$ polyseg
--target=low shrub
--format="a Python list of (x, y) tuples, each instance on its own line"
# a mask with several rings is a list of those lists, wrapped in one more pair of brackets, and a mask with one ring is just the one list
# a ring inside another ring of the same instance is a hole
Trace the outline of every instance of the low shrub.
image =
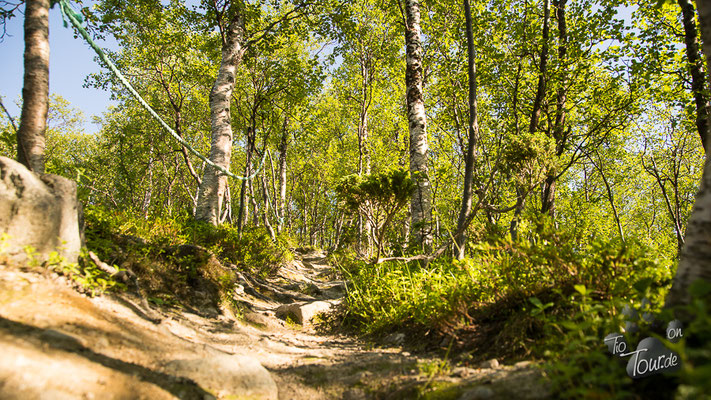
[(292, 259), (286, 236), (281, 234), (273, 241), (266, 230), (258, 228), (245, 230), (240, 238), (237, 228), (229, 225), (214, 226), (196, 221), (185, 215), (175, 217), (146, 220), (119, 212), (106, 210), (98, 207), (88, 207), (85, 212), (87, 247), (108, 263), (131, 269), (139, 277), (149, 299), (155, 303), (164, 304), (184, 304), (199, 308), (225, 306), (232, 301), (231, 292), (235, 283), (234, 269), (241, 269), (266, 276), (274, 272), (282, 264)]
[[(564, 233), (541, 224), (530, 236), (516, 242), (501, 240), (478, 244), (472, 250), (470, 257), (460, 261), (448, 259), (435, 260), (425, 267), (415, 263), (386, 263), (375, 266), (352, 261), (341, 269), (349, 284), (343, 322), (361, 332), (377, 335), (399, 330), (427, 332), (436, 344), (444, 337), (458, 337), (458, 351), (476, 348), (476, 360), (492, 357), (507, 358), (544, 357), (545, 351), (554, 360), (565, 359), (564, 352), (554, 352), (555, 346), (573, 343), (581, 349), (575, 354), (587, 354), (586, 349), (600, 349), (605, 334), (598, 336), (618, 320), (615, 316), (623, 303), (638, 302), (644, 296), (659, 306), (673, 275), (673, 263), (660, 261), (653, 249), (633, 240), (598, 239), (585, 246), (579, 246)], [(576, 288), (585, 290), (586, 304), (581, 308), (580, 293)], [(565, 335), (579, 335), (582, 325), (585, 335), (578, 340)], [(574, 387), (575, 377), (567, 383), (561, 383), (560, 387)], [(594, 367), (578, 364), (581, 372)], [(578, 362), (572, 358), (565, 361), (570, 366)], [(574, 371), (568, 371), (570, 376), (580, 376)]]
[(280, 266), (289, 261), (293, 260), (293, 255), (289, 249), (290, 245), (288, 234), (277, 234), (273, 241), (267, 230), (261, 227), (253, 228), (246, 228), (240, 237), (237, 227), (226, 224), (215, 226), (199, 222), (189, 221), (186, 225), (184, 231), (190, 243), (195, 243), (205, 247), (227, 262), (235, 265), (242, 269), (257, 273), (265, 276), (273, 274)]

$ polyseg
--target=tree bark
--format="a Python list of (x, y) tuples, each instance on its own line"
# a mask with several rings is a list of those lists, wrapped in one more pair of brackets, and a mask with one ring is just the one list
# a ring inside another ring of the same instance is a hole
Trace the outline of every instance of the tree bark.
[[(700, 186), (692, 212), (688, 220), (684, 247), (680, 255), (679, 263), (674, 281), (666, 299), (666, 307), (674, 307), (688, 305), (691, 301), (691, 296), (688, 290), (694, 281), (701, 280), (711, 284), (711, 161), (707, 156)], [(698, 0), (697, 5), (703, 43), (703, 49), (706, 59), (708, 71), (711, 64), (711, 1), (705, 0)], [(678, 317), (688, 322), (692, 316), (679, 311)], [(706, 78), (711, 80), (711, 75)]]
[(421, 34), (419, 0), (405, 0), (406, 28), (406, 65), (407, 108), (410, 136), (410, 171), (416, 187), (411, 199), (411, 222), (412, 238), (415, 243), (427, 251), (431, 249), (432, 243), (431, 220), (431, 190), (428, 173), (428, 144), (426, 126), (426, 118), (423, 95), (423, 50), (420, 38)]
[[(233, 134), (231, 126), (230, 103), (234, 87), (236, 70), (244, 53), (244, 22), (242, 14), (238, 11), (230, 22), (225, 40), (222, 46), (222, 58), (218, 73), (210, 94), (211, 130), (211, 147), (209, 160), (229, 170), (230, 165)], [(208, 164), (205, 169), (199, 192), (196, 211), (194, 219), (218, 225), (227, 185), (227, 177)]]
[(370, 85), (372, 85), (370, 77), (370, 71), (367, 64), (367, 60), (363, 60), (361, 56), (361, 77), (362, 81), (361, 94), (361, 105), (360, 109), (358, 131), (359, 165), (358, 175), (366, 174), (370, 174), (371, 170), (371, 165), (370, 155), (368, 147), (368, 112), (370, 104), (369, 91)]
[[(240, 206), (239, 206), (237, 222), (238, 230), (240, 237), (245, 224), (249, 218), (249, 208), (247, 205), (247, 201), (248, 183), (246, 179), (241, 182), (240, 199)], [(247, 131), (247, 139), (246, 158), (244, 170), (244, 176), (247, 177), (251, 175), (252, 171), (252, 163), (251, 161), (255, 146), (255, 134), (251, 126)]]
[(544, 0), (543, 6), (544, 16), (542, 32), (542, 45), (539, 66), (539, 72), (536, 96), (534, 101), (529, 129), (529, 133), (533, 133), (537, 130), (542, 110), (542, 103), (545, 96), (546, 88), (546, 77), (548, 60), (550, 19), (550, 0)]
[(263, 173), (261, 176), (261, 187), (263, 195), (264, 200), (262, 201), (264, 202), (262, 210), (262, 218), (265, 226), (270, 236), (273, 241), (277, 238), (269, 220), (268, 211), (269, 213), (269, 197), (268, 199), (269, 194), (265, 178)]
[[(556, 144), (556, 155), (561, 156), (565, 149), (565, 143), (566, 139), (565, 126), (566, 113), (565, 109), (567, 96), (566, 79), (567, 81), (567, 29), (565, 13), (565, 7), (568, 0), (554, 0), (553, 4), (556, 10), (556, 16), (558, 24), (558, 36), (559, 40), (558, 55), (558, 62), (561, 68), (560, 81), (558, 85), (557, 93), (556, 116), (553, 130), (553, 134)], [(543, 184), (541, 207), (542, 214), (548, 213), (551, 217), (555, 217), (555, 198), (556, 182), (558, 178), (556, 168), (553, 167), (548, 170), (547, 176)]]
[(614, 195), (611, 187), (604, 172), (604, 167), (602, 164), (602, 157), (597, 153), (599, 165), (594, 160), (590, 159), (596, 169), (597, 168), (601, 176), (604, 185), (606, 189), (607, 196), (613, 212), (613, 215), (619, 235), (622, 241), (625, 242), (624, 232), (622, 228), (621, 221), (615, 203)]
[(696, 126), (704, 148), (706, 150), (708, 143), (707, 139), (709, 132), (709, 114), (711, 113), (708, 96), (705, 89), (706, 83), (705, 83), (703, 66), (699, 51), (697, 29), (695, 21), (695, 11), (691, 0), (677, 0), (682, 12), (682, 22), (684, 30), (684, 34), (688, 67), (691, 75), (692, 91), (696, 108)]
[[(651, 165), (646, 165), (642, 157), (642, 165), (645, 171), (651, 175), (655, 180), (660, 190), (672, 223), (673, 223), (677, 241), (677, 254), (681, 253), (684, 243), (684, 232), (681, 223), (681, 211), (678, 186), (679, 186), (677, 164), (675, 159), (672, 177), (669, 177), (661, 171), (657, 165), (653, 152), (650, 158)], [(666, 181), (672, 185), (674, 193), (674, 204), (673, 204), (666, 187)], [(675, 153), (679, 148), (675, 146), (671, 151)]]
[[(471, 13), (471, 9), (469, 0), (464, 0), (464, 10), (465, 14), (467, 43), (468, 61), (469, 118), (468, 131), (469, 135), (468, 139), (467, 150), (465, 157), (465, 170), (463, 191), (461, 208), (457, 223), (457, 230), (462, 228), (472, 209), (474, 164), (477, 157), (477, 148), (479, 140), (479, 133), (477, 109), (477, 87), (475, 54), (473, 33)], [(465, 257), (466, 234), (462, 234), (456, 241), (457, 259), (461, 259)]]
[(285, 217), (286, 201), (286, 193), (287, 189), (286, 185), (287, 175), (287, 161), (288, 139), (288, 117), (285, 117), (284, 127), (279, 147), (279, 168), (278, 177), (279, 187), (278, 210), (278, 216), (279, 218), (277, 226), (277, 232), (281, 232), (283, 228), (283, 222)]
[[(550, 0), (544, 0), (543, 5), (543, 11), (542, 44), (539, 65), (539, 69), (537, 89), (531, 114), (529, 129), (529, 133), (533, 134), (537, 131), (542, 110), (542, 105), (546, 90), (546, 77), (548, 60), (550, 20)], [(510, 224), (510, 233), (513, 240), (517, 237), (518, 221), (525, 205), (525, 199), (521, 196), (526, 196), (529, 191), (517, 186), (516, 190), (517, 194), (516, 205), (514, 215)]]
[(20, 124), (17, 134), (18, 156), (18, 161), (35, 173), (44, 173), (45, 134), (48, 114), (49, 78), (49, 59), (50, 55), (49, 42), (49, 0), (26, 0), (24, 31), (25, 43), (23, 88), (22, 92), (23, 100)]

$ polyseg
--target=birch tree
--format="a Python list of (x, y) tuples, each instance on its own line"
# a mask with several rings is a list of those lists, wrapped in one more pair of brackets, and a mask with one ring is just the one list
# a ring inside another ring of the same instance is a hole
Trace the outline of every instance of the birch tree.
[[(237, 6), (231, 6), (231, 15), (225, 29), (220, 28), (222, 35), (222, 48), (220, 65), (216, 79), (210, 94), (211, 138), (211, 146), (209, 159), (216, 164), (226, 169), (230, 168), (231, 153), (233, 134), (231, 125), (230, 102), (234, 86), (236, 69), (244, 54), (245, 48), (245, 31), (243, 11)], [(208, 165), (205, 169), (198, 195), (195, 218), (214, 225), (218, 225), (227, 186), (227, 177), (214, 167)]]
[[(699, 191), (693, 209), (688, 221), (684, 246), (680, 255), (679, 263), (675, 278), (670, 291), (667, 296), (667, 306), (681, 306), (689, 304), (691, 300), (690, 288), (692, 283), (697, 280), (705, 281), (711, 284), (711, 162), (708, 157), (708, 151)], [(697, 4), (703, 44), (703, 50), (706, 57), (707, 69), (711, 64), (711, 1), (705, 0), (698, 0)], [(711, 81), (711, 75), (706, 77)]]
[[(260, 6), (235, 1), (221, 2), (220, 1), (206, 2), (217, 23), (221, 39), (221, 60), (216, 79), (210, 94), (211, 134), (211, 146), (209, 160), (219, 166), (229, 170), (231, 158), (231, 149), (233, 141), (233, 132), (231, 126), (231, 99), (234, 88), (237, 68), (248, 48), (262, 41), (275, 31), (281, 29), (290, 22), (299, 18), (307, 13), (311, 2), (306, 1), (295, 4), (282, 4), (280, 9), (270, 19), (261, 19), (262, 10)], [(227, 189), (227, 176), (208, 164), (205, 169), (204, 174), (199, 190), (195, 215), (195, 219), (215, 225), (220, 223), (222, 207)], [(246, 18), (248, 14), (253, 27), (248, 34), (246, 28)]]
[(431, 191), (428, 170), (428, 145), (423, 90), (423, 49), (421, 40), (420, 11), (420, 0), (405, 0), (405, 27), (406, 49), (406, 76), (407, 112), (410, 136), (410, 170), (412, 178), (415, 182), (416, 188), (411, 198), (411, 232), (413, 241), (427, 251), (432, 247), (432, 234), (431, 230), (432, 216)]
[(697, 30), (695, 19), (695, 10), (691, 0), (677, 0), (682, 12), (682, 23), (684, 30), (684, 38), (688, 67), (691, 77), (691, 82), (692, 92), (696, 109), (696, 124), (698, 133), (705, 149), (708, 145), (709, 117), (710, 112), (708, 95), (705, 89), (704, 71), (699, 49)]
[(24, 29), (25, 45), (24, 57), (23, 100), (20, 123), (17, 134), (17, 147), (18, 161), (26, 166), (35, 173), (44, 173), (45, 132), (46, 128), (48, 111), (49, 81), (49, 16), (50, 0), (26, 0)]

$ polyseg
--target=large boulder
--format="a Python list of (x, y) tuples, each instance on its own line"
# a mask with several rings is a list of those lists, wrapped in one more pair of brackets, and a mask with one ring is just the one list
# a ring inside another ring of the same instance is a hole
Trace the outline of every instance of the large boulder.
[(27, 169), (24, 165), (5, 157), (0, 157), (0, 236), (6, 237), (0, 245), (2, 253), (13, 261), (22, 262), (27, 260), (26, 246), (32, 246), (37, 253), (35, 258), (39, 261), (47, 260), (51, 252), (56, 251), (70, 262), (77, 262), (82, 243), (79, 219), (80, 207), (77, 198), (77, 187), (74, 181), (55, 175), (47, 174), (37, 175)]
[(278, 400), (278, 388), (270, 373), (254, 358), (243, 355), (220, 354), (209, 357), (185, 360), (175, 360), (168, 362), (165, 366), (166, 372), (191, 379), (197, 383), (203, 388), (217, 394), (219, 398), (227, 398), (271, 400)]

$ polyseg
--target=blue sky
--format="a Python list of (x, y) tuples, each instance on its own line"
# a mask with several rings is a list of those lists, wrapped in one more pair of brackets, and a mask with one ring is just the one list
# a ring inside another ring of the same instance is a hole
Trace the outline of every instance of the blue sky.
[[(101, 68), (94, 60), (94, 51), (80, 38), (74, 38), (72, 29), (63, 27), (62, 16), (57, 6), (50, 11), (50, 93), (56, 93), (67, 99), (73, 107), (81, 109), (86, 117), (85, 129), (86, 133), (94, 133), (100, 128), (91, 122), (93, 114), (99, 116), (112, 104), (109, 92), (83, 86), (85, 78), (92, 73), (100, 72)], [(7, 23), (7, 34), (0, 45), (0, 94), (3, 98), (3, 102), (14, 118), (19, 119), (20, 111), (16, 104), (21, 95), (22, 88), (24, 43), (23, 38), (23, 15), (19, 14)], [(103, 48), (116, 48), (115, 42), (99, 42)], [(84, 6), (90, 6), (92, 2), (86, 1)]]

